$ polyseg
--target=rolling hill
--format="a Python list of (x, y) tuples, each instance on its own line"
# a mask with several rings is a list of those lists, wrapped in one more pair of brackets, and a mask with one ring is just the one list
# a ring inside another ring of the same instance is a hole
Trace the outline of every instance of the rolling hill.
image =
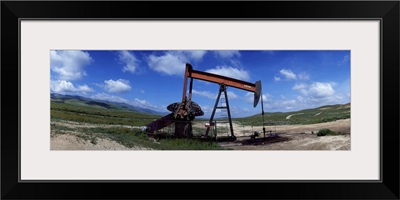
[(133, 106), (125, 103), (106, 101), (104, 100), (92, 99), (80, 96), (72, 95), (66, 95), (54, 93), (51, 93), (51, 101), (73, 105), (87, 106), (95, 108), (99, 108), (115, 110), (138, 112), (139, 113), (157, 115), (164, 115), (168, 113), (166, 112), (162, 112), (156, 111), (149, 109)]
[[(51, 114), (52, 119), (60, 119), (93, 123), (120, 124), (136, 124), (141, 125), (150, 122), (167, 114), (166, 112), (158, 112), (153, 110), (137, 107), (124, 103), (113, 102), (91, 99), (79, 96), (57, 94), (53, 93), (51, 96)], [(328, 105), (316, 108), (303, 110), (292, 112), (266, 112), (264, 116), (264, 124), (268, 125), (310, 124), (320, 123), (350, 118), (350, 103), (346, 104)], [(243, 125), (257, 126), (262, 125), (262, 114), (257, 114), (252, 116), (241, 118), (233, 118), (232, 120)], [(209, 121), (205, 118), (198, 118), (197, 121)]]
[[(345, 104), (329, 105), (311, 109), (307, 109), (293, 112), (268, 112), (264, 113), (264, 125), (276, 125), (299, 124), (311, 124), (320, 123), (350, 118), (350, 103)], [(262, 114), (258, 114), (248, 117), (242, 118), (238, 118), (232, 119), (244, 125), (262, 125)]]

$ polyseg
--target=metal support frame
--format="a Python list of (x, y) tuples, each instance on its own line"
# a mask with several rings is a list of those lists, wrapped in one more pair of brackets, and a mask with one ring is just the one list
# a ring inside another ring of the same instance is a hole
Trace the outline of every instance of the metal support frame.
[[(209, 122), (211, 124), (214, 118), (214, 116), (217, 108), (218, 109), (227, 109), (228, 119), (230, 127), (231, 136), (232, 138), (235, 137), (234, 135), (232, 123), (230, 111), (228, 97), (226, 87), (224, 84), (220, 84), (220, 87), (218, 95), (212, 112)], [(221, 93), (224, 93), (226, 102), (226, 106), (220, 107), (218, 107), (218, 105), (221, 95)], [(205, 136), (207, 137), (209, 133), (210, 127), (207, 127)]]
[(264, 114), (264, 105), (263, 100), (262, 93), (260, 93), (261, 97), (261, 101), (262, 115), (262, 119), (263, 131), (263, 135), (265, 139), (266, 128), (265, 130)]
[[(203, 111), (194, 113), (192, 109), (192, 104), (195, 103), (191, 101), (192, 97), (193, 79), (194, 79), (216, 83), (220, 85), (220, 90), (209, 122), (212, 123), (222, 91), (224, 93), (226, 102), (226, 107), (224, 107), (227, 111), (230, 128), (231, 136), (232, 139), (236, 139), (234, 135), (232, 122), (227, 93), (226, 88), (227, 86), (236, 88), (254, 93), (254, 98), (253, 107), (256, 107), (259, 101), (261, 90), (261, 81), (257, 81), (253, 83), (248, 82), (211, 73), (194, 70), (190, 63), (186, 63), (186, 67), (185, 72), (181, 102), (175, 104), (171, 104), (168, 108), (172, 113), (165, 116), (154, 122), (147, 125), (147, 132), (152, 133), (175, 122), (172, 120), (180, 120), (179, 125), (175, 126), (175, 135), (180, 135), (191, 136), (191, 121), (197, 116), (201, 116), (205, 113), (201, 112)], [(190, 78), (189, 93), (187, 96), (188, 78)], [(209, 126), (206, 131), (206, 137), (208, 137), (209, 131)], [(195, 107), (199, 107), (197, 103)]]

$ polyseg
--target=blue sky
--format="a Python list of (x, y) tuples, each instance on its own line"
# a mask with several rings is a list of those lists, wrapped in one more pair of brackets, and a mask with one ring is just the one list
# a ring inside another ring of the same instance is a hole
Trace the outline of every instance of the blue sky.
[[(254, 83), (261, 79), (265, 112), (288, 111), (293, 111), (325, 105), (346, 103), (350, 103), (350, 51), (346, 50), (314, 51), (309, 50), (283, 51), (253, 51), (247, 50), (243, 51), (231, 50), (205, 51), (201, 50), (181, 51), (174, 50), (170, 51), (120, 51), (94, 50), (86, 51), (75, 50), (71, 51), (59, 50), (51, 50), (50, 55), (50, 74), (51, 80), (50, 91), (54, 93), (78, 95), (95, 99), (122, 102), (141, 107), (164, 112), (168, 112), (166, 108), (169, 104), (181, 101), (184, 71), (186, 62), (192, 63), (193, 69), (226, 76)], [(248, 92), (239, 89), (228, 87), (228, 96), (232, 117), (241, 117), (253, 115), (261, 112), (261, 103), (254, 109), (252, 105), (253, 95)], [(199, 104), (205, 113), (204, 117), (210, 116), (219, 88), (217, 84), (202, 81), (194, 79), (192, 100)]]

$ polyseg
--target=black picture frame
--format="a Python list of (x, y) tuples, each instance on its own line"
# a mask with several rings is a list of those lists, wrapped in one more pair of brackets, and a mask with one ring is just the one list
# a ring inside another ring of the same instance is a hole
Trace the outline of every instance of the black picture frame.
[[(196, 2), (182, 1), (170, 2), (166, 1), (139, 1), (1, 1), (1, 134), (1, 199), (119, 199), (123, 198), (134, 199), (203, 199), (207, 198), (228, 199), (391, 199), (399, 199), (399, 11), (400, 5), (399, 1), (282, 1), (256, 1), (252, 2), (228, 1), (213, 2), (209, 1)], [(20, 105), (19, 54), (19, 23), (21, 18), (26, 19), (158, 19), (166, 18), (173, 19), (288, 19), (336, 19), (340, 20), (357, 19), (377, 19), (381, 20), (381, 128), (381, 181), (336, 181), (332, 182), (316, 181), (275, 181), (271, 182), (261, 181), (161, 181), (125, 182), (96, 182), (74, 181), (52, 182), (19, 182), (19, 148), (18, 134), (21, 129), (19, 121), (21, 109)], [(146, 190), (155, 191), (150, 193)]]

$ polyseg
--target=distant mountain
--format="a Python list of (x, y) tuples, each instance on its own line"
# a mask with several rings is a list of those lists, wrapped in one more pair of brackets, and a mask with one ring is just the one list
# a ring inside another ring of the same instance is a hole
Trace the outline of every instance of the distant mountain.
[(125, 103), (117, 102), (103, 101), (105, 102), (117, 105), (123, 108), (129, 109), (130, 110), (134, 110), (142, 113), (151, 114), (163, 115), (168, 114), (167, 112), (163, 112), (155, 111), (150, 109), (144, 108), (139, 107), (130, 105)]
[[(267, 125), (299, 124), (312, 124), (350, 118), (350, 103), (345, 104), (327, 105), (315, 108), (289, 112), (264, 112), (264, 124)], [(126, 103), (108, 101), (88, 98), (75, 95), (66, 95), (55, 93), (51, 93), (51, 101), (55, 101), (73, 105), (80, 105), (106, 109), (111, 109), (115, 110), (128, 111), (146, 114), (161, 115), (170, 114), (167, 112), (162, 112), (130, 105)], [(241, 118), (233, 118), (234, 121), (239, 122), (244, 125), (262, 125), (262, 114), (257, 114), (252, 116)], [(197, 120), (206, 120), (210, 118), (200, 118)], [(221, 119), (215, 118), (215, 120), (223, 120)]]
[(88, 98), (76, 95), (67, 95), (55, 93), (50, 93), (51, 101), (63, 102), (63, 103), (79, 105), (83, 105), (101, 108), (107, 109), (122, 110), (126, 110), (134, 112), (149, 114), (162, 115), (169, 114), (166, 112), (162, 112), (130, 105), (126, 103), (116, 102), (103, 100), (95, 99)]
[(76, 99), (81, 100), (86, 98), (80, 96), (74, 95), (67, 95), (55, 93), (51, 93), (51, 98), (54, 99), (65, 100), (72, 99)]

